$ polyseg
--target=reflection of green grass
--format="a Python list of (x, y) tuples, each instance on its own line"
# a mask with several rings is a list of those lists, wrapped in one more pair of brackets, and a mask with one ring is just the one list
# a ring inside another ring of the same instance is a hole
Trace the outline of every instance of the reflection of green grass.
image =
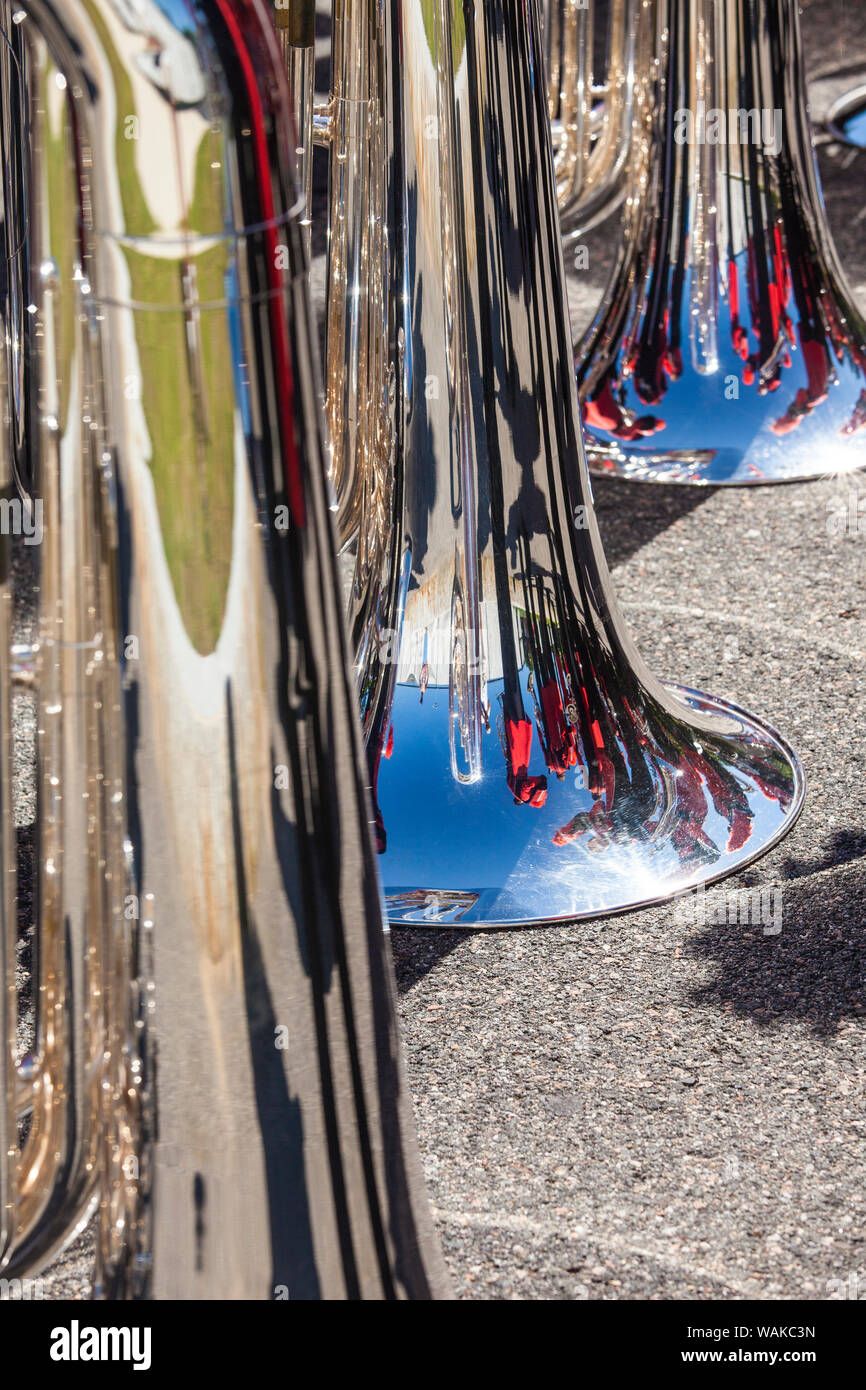
[[(74, 166), (64, 105), (60, 103), (60, 127), (55, 133), (47, 120), (45, 126), (45, 172), (47, 199), (49, 254), (57, 264), (61, 284), (71, 286), (74, 263), (77, 258), (76, 233), (76, 209), (74, 191)], [(70, 290), (56, 296), (55, 335), (56, 372), (59, 390), (58, 417), (61, 432), (65, 431), (68, 409), (75, 335), (75, 312), (74, 293)], [(51, 110), (54, 103), (49, 102), (49, 84), (53, 84), (56, 69), (49, 67), (44, 74), (42, 100), (46, 110)]]
[(114, 49), (109, 31), (91, 0), (81, 0), (86, 12), (98, 35), (111, 68), (116, 97), (116, 120), (115, 149), (126, 230), (133, 235), (146, 235), (155, 229), (135, 168), (136, 141), (126, 138), (125, 125), (127, 118), (136, 114), (131, 84)]
[[(452, 59), (455, 72), (459, 66), (465, 44), (465, 27), (462, 0), (451, 0), (452, 40)], [(431, 53), (435, 58), (436, 46), (436, 14), (439, 7), (439, 0), (421, 0), (421, 7), (425, 31)]]
[(188, 215), (189, 228), (193, 231), (208, 235), (223, 231), (224, 215), (222, 193), (222, 177), (220, 171), (212, 169), (211, 165), (221, 161), (224, 153), (221, 133), (209, 127), (199, 147), (197, 155), (193, 196)]
[[(130, 294), (139, 303), (178, 308), (135, 311), (135, 335), (141, 371), (141, 399), (151, 444), (150, 466), (159, 510), (164, 549), (177, 600), (190, 641), (200, 652), (212, 651), (221, 630), (231, 559), (234, 457), (234, 393), (230, 338), (225, 310), (203, 311), (199, 320), (202, 397), (198, 402), (182, 305), (182, 258), (150, 255), (124, 247), (130, 275)], [(89, 0), (82, 1), (104, 45), (117, 90), (116, 152), (119, 188), (127, 233), (144, 237), (157, 230), (140, 183), (135, 161), (137, 143), (124, 136), (124, 121), (136, 113), (131, 85), (112, 47), (111, 36)], [(222, 228), (221, 172), (209, 166), (221, 157), (221, 138), (208, 129), (197, 152), (194, 190), (187, 223), (191, 231), (213, 233)], [(193, 257), (199, 303), (224, 299), (229, 250), (221, 244)]]
[[(151, 441), (151, 470), (160, 514), (165, 554), (189, 638), (200, 652), (212, 651), (221, 629), (231, 558), (233, 490), (233, 381), (230, 342), (225, 310), (205, 310), (200, 317), (202, 400), (197, 404), (204, 424), (204, 438), (197, 425), (195, 383), (189, 369), (187, 328), (182, 311), (137, 311), (135, 329), (142, 376), (142, 401)], [(127, 250), (134, 297), (140, 301), (166, 304), (179, 302), (181, 267), (177, 260), (149, 257)], [(220, 244), (194, 258), (199, 301), (208, 302), (224, 297), (228, 250)]]

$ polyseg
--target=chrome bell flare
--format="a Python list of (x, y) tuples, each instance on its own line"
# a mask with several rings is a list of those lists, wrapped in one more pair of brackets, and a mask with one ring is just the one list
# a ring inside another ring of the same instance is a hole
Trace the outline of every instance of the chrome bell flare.
[[(482, 779), (466, 786), (447, 785), (448, 705), (434, 688), (420, 706), (417, 689), (394, 702), (407, 707), (398, 728), (410, 751), (402, 768), (385, 764), (378, 783), (378, 808), (389, 842), (382, 862), (387, 910), (391, 923), (460, 928), (532, 925), (597, 916), (648, 905), (736, 872), (772, 847), (791, 828), (803, 805), (803, 770), (788, 744), (772, 728), (732, 704), (679, 687), (668, 687), (684, 703), (678, 721), (660, 717), (653, 739), (643, 719), (633, 717), (626, 737), (618, 737), (592, 759), (591, 770), (573, 764), (561, 778), (549, 774), (540, 748), (531, 766), (544, 767), (547, 775), (529, 780), (547, 783), (541, 806), (516, 798), (505, 758)], [(727, 736), (707, 735), (689, 725), (689, 709), (721, 718), (731, 729)], [(435, 845), (435, 873), (429, 872)], [(405, 792), (412, 786), (411, 807)]]
[(723, 6), (707, 0), (651, 0), (641, 11), (635, 99), (640, 136), (632, 139), (629, 192), (617, 263), (595, 320), (575, 351), (588, 458), (594, 471), (635, 480), (720, 486), (792, 481), (843, 474), (866, 465), (866, 327), (839, 264), (825, 219), (811, 139), (797, 8), (790, 0), (734, 0)]
[[(432, 49), (418, 0), (387, 12), (383, 63), (383, 138), (391, 142), (386, 191), (389, 313), (393, 389), (378, 399), (388, 415), (374, 433), (383, 446), (354, 471), (363, 484), (351, 619), (381, 875), (391, 922), (473, 926), (538, 923), (623, 910), (736, 870), (767, 849), (792, 823), (802, 799), (802, 775), (787, 747), (758, 720), (708, 696), (688, 694), (685, 703), (651, 676), (634, 647), (618, 610), (597, 527), (581, 440), (546, 90), (532, 78), (540, 69), (537, 16), (519, 0), (491, 0), (467, 18), (439, 0), (440, 41)], [(436, 102), (436, 140), (427, 139), (424, 113)]]

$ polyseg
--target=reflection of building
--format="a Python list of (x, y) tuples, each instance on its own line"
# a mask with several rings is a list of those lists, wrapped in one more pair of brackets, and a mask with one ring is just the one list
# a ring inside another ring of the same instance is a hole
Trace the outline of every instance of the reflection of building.
[[(422, 668), (427, 664), (427, 685), (444, 687), (449, 684), (454, 642), (459, 633), (455, 630), (450, 596), (453, 585), (452, 570), (441, 570), (408, 594), (400, 633), (397, 678), (399, 684), (420, 683)], [(500, 622), (496, 600), (492, 597), (481, 601), (477, 624), (480, 629), (479, 645), (483, 678), (492, 681), (503, 678), (503, 665), (500, 641)], [(516, 584), (512, 584), (512, 618), (515, 647), (523, 659), (522, 618), (524, 614), (523, 594)], [(494, 594), (493, 559), (487, 559), (482, 567), (482, 590)], [(380, 633), (380, 643), (385, 644), (386, 634)]]

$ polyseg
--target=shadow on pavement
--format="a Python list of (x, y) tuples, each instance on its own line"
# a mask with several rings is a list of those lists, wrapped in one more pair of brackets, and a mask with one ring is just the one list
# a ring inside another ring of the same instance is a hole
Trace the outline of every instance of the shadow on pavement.
[(784, 881), (796, 879), (861, 859), (866, 858), (866, 830), (846, 828), (834, 832), (829, 838), (825, 849), (813, 861), (785, 857), (778, 876)]
[[(714, 1006), (765, 1026), (785, 1019), (806, 1022), (818, 1037), (833, 1038), (842, 1020), (866, 1017), (866, 875), (862, 868), (814, 883), (813, 889), (783, 895), (781, 930), (778, 935), (765, 935), (761, 926), (727, 924), (706, 926), (683, 947), (690, 956), (715, 963), (717, 978), (692, 992), (692, 1000), (700, 1006)], [(786, 876), (795, 879), (816, 869), (812, 864)]]
[(681, 519), (689, 515), (712, 497), (717, 489), (685, 486), (669, 486), (646, 483), (632, 483), (593, 475), (592, 484), (594, 501), (606, 558), (611, 569), (623, 563), (657, 536)]
[(442, 960), (449, 955), (462, 943), (468, 942), (475, 933), (464, 931), (454, 931), (391, 927), (391, 941), (398, 995), (405, 994)]

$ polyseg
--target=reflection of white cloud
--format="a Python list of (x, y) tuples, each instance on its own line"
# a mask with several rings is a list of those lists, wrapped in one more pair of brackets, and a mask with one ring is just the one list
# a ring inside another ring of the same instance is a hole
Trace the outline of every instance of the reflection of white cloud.
[(202, 70), (193, 44), (177, 29), (153, 0), (111, 0), (112, 5), (125, 27), (132, 32), (144, 35), (148, 41), (148, 48), (135, 56), (135, 63), (143, 74), (176, 105), (198, 105), (205, 97), (206, 87)]
[(118, 14), (125, 26), (133, 32), (139, 33), (143, 32), (143, 16), (146, 6), (146, 0), (111, 0), (113, 7)]
[[(192, 45), (162, 14), (152, 0), (111, 0), (113, 11), (107, 8), (103, 13), (114, 46), (131, 80), (134, 112), (117, 111), (117, 119), (123, 131), (126, 118), (134, 113), (149, 137), (133, 140), (136, 172), (149, 213), (162, 232), (173, 233), (184, 228), (195, 185), (197, 155), (210, 125), (192, 101), (202, 102), (206, 92), (205, 78)], [(164, 67), (160, 85), (146, 68), (154, 58), (161, 58)], [(214, 232), (214, 228), (194, 228), (190, 230)], [(141, 228), (126, 228), (135, 235)], [(171, 72), (171, 89), (165, 84)]]
[(135, 57), (136, 64), (146, 77), (160, 90), (178, 105), (197, 105), (203, 100), (205, 93), (203, 78), (191, 46), (186, 40), (180, 39), (169, 48), (151, 49)]

